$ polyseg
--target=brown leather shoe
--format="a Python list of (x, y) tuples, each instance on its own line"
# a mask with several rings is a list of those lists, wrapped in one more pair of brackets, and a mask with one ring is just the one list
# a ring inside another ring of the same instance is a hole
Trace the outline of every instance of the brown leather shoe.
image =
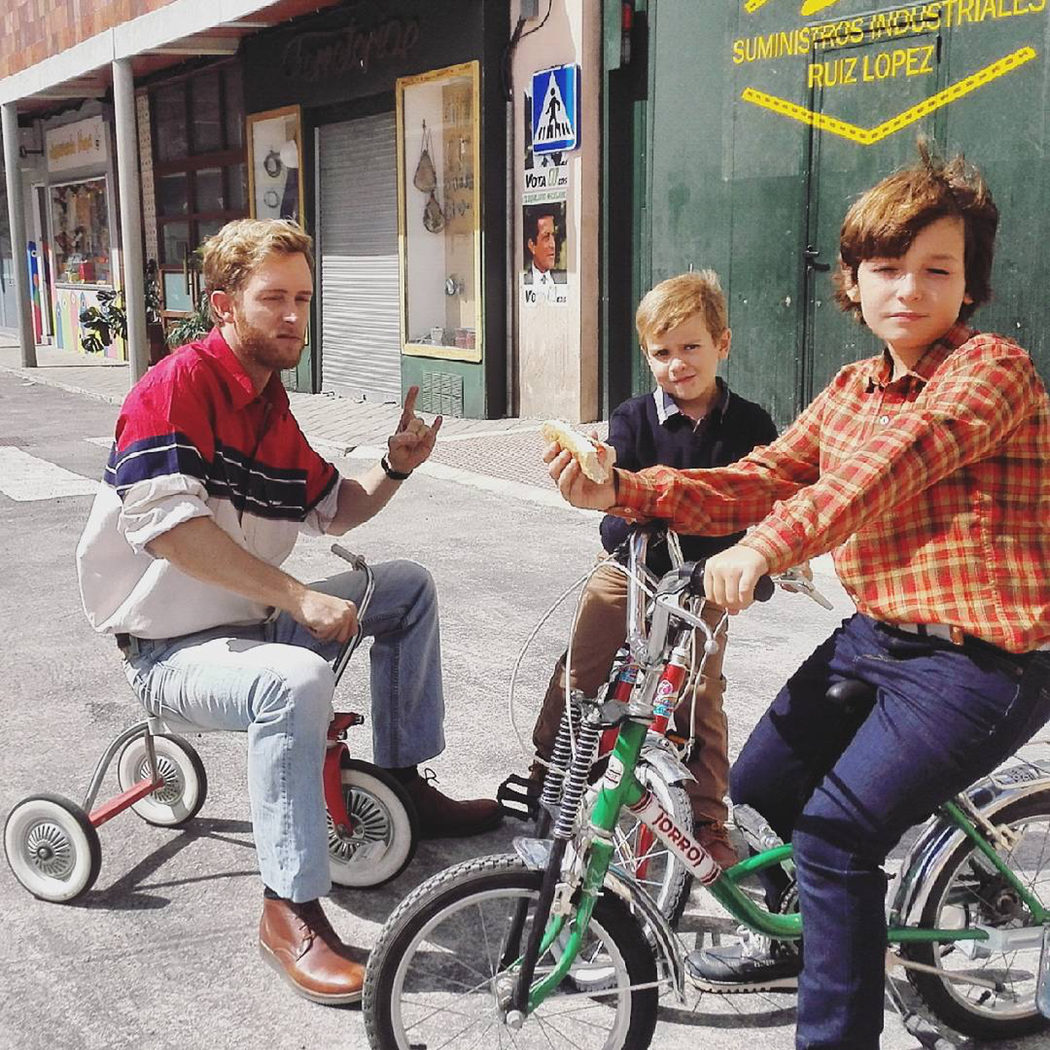
[(729, 840), (725, 825), (720, 821), (706, 821), (696, 820), (694, 829), (695, 837), (710, 854), (723, 870), (733, 866), (739, 862), (739, 858)]
[(425, 776), (420, 776), (403, 785), (417, 810), (420, 837), (424, 839), (452, 837), (466, 837), (492, 830), (501, 824), (502, 814), (498, 801), (492, 799), (480, 799), (457, 801), (449, 798), (431, 785), (436, 778), (432, 770), (425, 769)]
[(335, 1005), (358, 1002), (361, 998), (365, 967), (350, 958), (350, 950), (336, 935), (317, 900), (298, 904), (287, 900), (265, 898), (259, 933), (260, 954), (298, 994), (317, 1003)]

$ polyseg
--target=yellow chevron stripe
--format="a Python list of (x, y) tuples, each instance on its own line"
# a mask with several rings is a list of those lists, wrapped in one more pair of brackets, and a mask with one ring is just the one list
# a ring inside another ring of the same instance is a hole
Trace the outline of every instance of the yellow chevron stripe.
[(866, 146), (876, 143), (987, 84), (1011, 72), (1037, 57), (1036, 50), (1026, 46), (998, 60), (895, 116), (872, 128), (864, 128), (806, 108), (753, 88), (745, 88), (741, 95), (743, 100), (779, 114)]

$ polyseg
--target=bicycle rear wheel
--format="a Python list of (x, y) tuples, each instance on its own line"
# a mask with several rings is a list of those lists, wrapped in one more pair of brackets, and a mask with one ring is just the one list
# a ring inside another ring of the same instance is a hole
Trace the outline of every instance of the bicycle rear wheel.
[[(369, 960), (363, 998), (366, 1029), (372, 1050), (411, 1050), (424, 1045), (449, 1050), (513, 1047), (517, 1050), (646, 1050), (656, 1025), (657, 994), (655, 961), (637, 922), (619, 900), (604, 895), (597, 903), (583, 948), (567, 980), (514, 1030), (504, 1020), (508, 979), (516, 966), (501, 967), (508, 927), (519, 903), (525, 901), (530, 917), (544, 873), (527, 869), (513, 856), (498, 856), (469, 861), (439, 873), (415, 890), (390, 917)], [(579, 992), (572, 977), (580, 977), (584, 985), (589, 967), (611, 977), (601, 991)], [(536, 977), (551, 971), (558, 945), (537, 961)], [(507, 953), (517, 959), (517, 947)]]
[[(907, 970), (908, 978), (931, 1011), (958, 1032), (983, 1039), (1001, 1039), (1035, 1033), (1048, 1024), (1034, 1005), (1040, 957), (1039, 937), (1032, 936), (1031, 941), (989, 950), (979, 942), (941, 942), (903, 946), (903, 955), (941, 971), (936, 974)], [(920, 919), (923, 926), (947, 929), (967, 929), (980, 926), (1005, 934), (1036, 926), (1029, 909), (993, 865), (968, 840), (959, 845), (935, 881)], [(1050, 904), (1050, 791), (1042, 791), (1006, 805), (993, 819), (997, 826), (1007, 826), (1020, 836), (1017, 845), (1003, 856), (1024, 884), (1044, 905)]]

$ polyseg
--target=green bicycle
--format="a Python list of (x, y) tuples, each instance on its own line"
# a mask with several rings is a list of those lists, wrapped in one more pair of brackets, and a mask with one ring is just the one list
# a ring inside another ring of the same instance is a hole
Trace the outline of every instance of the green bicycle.
[[(517, 838), (515, 855), (486, 857), (453, 866), (423, 883), (390, 915), (369, 961), (362, 1005), (372, 1050), (451, 1050), (488, 1047), (646, 1050), (654, 1034), (659, 994), (668, 990), (685, 1003), (684, 951), (666, 915), (636, 879), (616, 864), (615, 831), (627, 809), (741, 925), (771, 938), (796, 941), (803, 935), (800, 915), (769, 912), (743, 884), (761, 870), (790, 865), (792, 853), (753, 812), (736, 821), (758, 853), (724, 871), (635, 775), (672, 653), (695, 628), (716, 644), (696, 609), (702, 595), (702, 566), (685, 564), (662, 577), (645, 616), (640, 616), (630, 642), (639, 673), (628, 703), (574, 696), (561, 728), (542, 798), (553, 826), (550, 838)], [(909, 850), (888, 895), (889, 966), (901, 966), (929, 1011), (942, 1023), (978, 1039), (1015, 1037), (1041, 1030), (1050, 1009), (1050, 764), (1021, 762), (977, 782), (934, 813)], [(889, 981), (886, 990), (910, 1030), (928, 1047), (949, 1046)], [(603, 730), (613, 725), (619, 732), (598, 792), (587, 796), (588, 776)], [(630, 587), (638, 608), (641, 580)]]

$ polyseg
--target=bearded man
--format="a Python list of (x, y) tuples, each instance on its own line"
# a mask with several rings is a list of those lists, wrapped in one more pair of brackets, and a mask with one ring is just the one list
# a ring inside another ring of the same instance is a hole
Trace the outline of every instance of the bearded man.
[[(84, 609), (96, 630), (115, 635), (129, 680), (151, 715), (171, 712), (203, 728), (246, 731), (252, 824), (264, 892), (260, 953), (301, 996), (329, 1005), (359, 999), (364, 968), (334, 932), (318, 901), (331, 888), (321, 769), (335, 683), (330, 660), (358, 628), (357, 604), (364, 592), (363, 573), (351, 572), (308, 586), (280, 570), (300, 531), (338, 535), (376, 515), (433, 448), (442, 419), (429, 426), (413, 412), (418, 388), (409, 389), (400, 422), (381, 461), (358, 478), (345, 478), (310, 447), (292, 415), (278, 372), (297, 366), (304, 345), (313, 287), (312, 240), (293, 222), (249, 219), (228, 223), (203, 247), (203, 270), (215, 327), (206, 338), (178, 349), (135, 384), (122, 406), (105, 475), (76, 554)], [(417, 811), (423, 837), (475, 834), (500, 822), (494, 800), (452, 801), (417, 774), (417, 765), (444, 750), (440, 640), (434, 584), (427, 570), (411, 561), (375, 565), (376, 590), (360, 628), (375, 640), (370, 654), (374, 759), (403, 783)]]

